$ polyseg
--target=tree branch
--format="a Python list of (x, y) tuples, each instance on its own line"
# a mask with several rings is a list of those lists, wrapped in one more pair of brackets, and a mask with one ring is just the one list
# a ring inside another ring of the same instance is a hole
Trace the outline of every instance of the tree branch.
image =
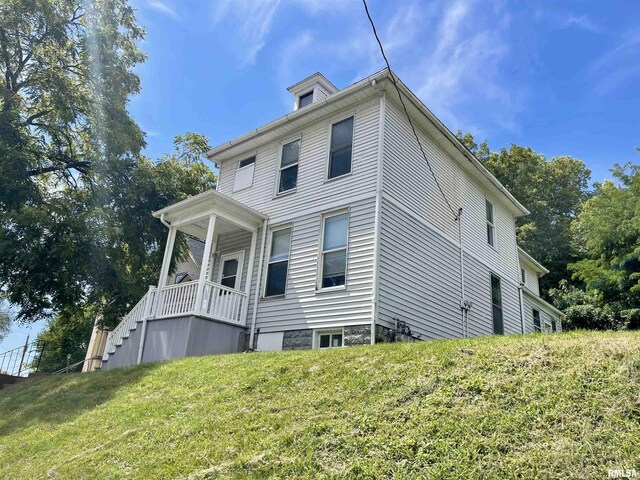
[(38, 124), (32, 122), (41, 117), (46, 115), (52, 111), (53, 110), (45, 110), (40, 112), (39, 112), (28, 117), (23, 123), (25, 125), (42, 126), (42, 124)]
[(82, 173), (87, 173), (91, 163), (87, 161), (76, 161), (63, 164), (40, 168), (27, 171), (28, 176), (36, 176), (41, 175), (46, 173), (57, 172), (61, 172), (66, 170), (75, 169)]

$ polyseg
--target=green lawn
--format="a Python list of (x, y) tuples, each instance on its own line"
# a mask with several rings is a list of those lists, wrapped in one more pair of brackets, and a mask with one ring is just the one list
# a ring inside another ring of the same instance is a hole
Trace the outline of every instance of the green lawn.
[(12, 479), (43, 478), (144, 478), (404, 478), (607, 478), (608, 469), (634, 468), (640, 476), (640, 333), (582, 333), (501, 337), (356, 347), (327, 351), (260, 353), (191, 358), (112, 371), (39, 378), (0, 391), (0, 477)]

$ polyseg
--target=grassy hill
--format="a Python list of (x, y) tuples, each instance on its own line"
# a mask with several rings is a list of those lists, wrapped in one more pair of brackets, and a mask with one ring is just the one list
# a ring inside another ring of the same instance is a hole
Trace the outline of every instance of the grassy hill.
[(575, 333), (549, 336), (516, 336), (357, 347), (326, 351), (259, 353), (193, 358), (110, 371), (35, 379), (0, 391), (0, 478), (22, 479), (33, 478), (192, 478), (399, 478), (606, 478), (608, 469), (635, 468), (640, 475), (640, 333)]

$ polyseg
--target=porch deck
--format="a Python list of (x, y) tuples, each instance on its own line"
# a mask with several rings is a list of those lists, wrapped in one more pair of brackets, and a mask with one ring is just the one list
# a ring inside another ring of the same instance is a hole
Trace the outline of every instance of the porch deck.
[[(161, 289), (161, 295), (157, 296), (158, 288), (150, 287), (148, 292), (124, 318), (116, 328), (108, 334), (103, 360), (107, 360), (109, 355), (115, 352), (116, 348), (129, 336), (130, 331), (135, 329), (138, 322), (144, 322), (150, 320), (195, 315), (238, 326), (245, 326), (245, 319), (242, 314), (247, 300), (247, 293), (207, 280), (201, 282), (199, 280), (166, 286)], [(202, 301), (197, 301), (198, 287), (202, 283)]]

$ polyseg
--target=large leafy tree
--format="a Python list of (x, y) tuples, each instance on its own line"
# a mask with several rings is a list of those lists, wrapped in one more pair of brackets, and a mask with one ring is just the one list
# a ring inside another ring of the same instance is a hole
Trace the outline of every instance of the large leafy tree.
[[(157, 163), (141, 157), (132, 171), (113, 186), (113, 201), (107, 202), (103, 208), (94, 208), (89, 214), (87, 253), (91, 258), (92, 268), (85, 271), (85, 289), (71, 302), (58, 309), (39, 339), (47, 344), (40, 362), (41, 370), (52, 371), (64, 367), (68, 353), (73, 363), (81, 361), (85, 355), (94, 321), (98, 319), (107, 327), (114, 327), (121, 317), (143, 296), (149, 285), (157, 284), (168, 230), (150, 212), (215, 187), (216, 175), (204, 162), (204, 153), (210, 148), (206, 137), (200, 134), (189, 133), (175, 138), (173, 152), (163, 156)], [(173, 263), (187, 253), (186, 238), (178, 235)]]
[(516, 221), (519, 244), (547, 267), (550, 272), (540, 280), (543, 292), (552, 287), (557, 287), (560, 281), (572, 275), (567, 269), (567, 265), (579, 259), (580, 255), (572, 241), (570, 226), (578, 214), (582, 205), (591, 195), (589, 188), (590, 171), (581, 160), (568, 156), (553, 157), (550, 161), (530, 148), (514, 145), (494, 152), (490, 151), (486, 141), (478, 146), (471, 135), (458, 132), (459, 138), (518, 200), (532, 212), (527, 216), (521, 217)]
[(119, 200), (115, 193), (138, 166), (138, 154), (144, 143), (143, 134), (127, 112), (127, 100), (139, 90), (139, 79), (131, 69), (145, 57), (135, 44), (143, 35), (126, 0), (4, 0), (0, 5), (0, 187), (0, 287), (18, 310), (17, 320), (32, 321), (72, 305), (89, 292), (95, 291), (97, 274), (107, 270), (110, 261), (94, 233), (104, 231), (108, 224), (103, 213), (110, 212)]
[(581, 212), (572, 226), (575, 240), (579, 249), (585, 257), (569, 266), (574, 273), (574, 277), (584, 282), (586, 293), (593, 297), (593, 301), (585, 303), (608, 309), (614, 323), (629, 328), (640, 328), (640, 166), (629, 163), (623, 166), (617, 164), (611, 169), (614, 180), (608, 180), (597, 186), (596, 194), (584, 204)]

